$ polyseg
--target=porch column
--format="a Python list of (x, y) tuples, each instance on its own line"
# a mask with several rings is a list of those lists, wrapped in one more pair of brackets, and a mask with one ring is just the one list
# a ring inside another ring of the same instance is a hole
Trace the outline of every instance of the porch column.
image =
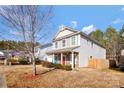
[(55, 61), (55, 57), (53, 53), (53, 64)]
[(4, 61), (4, 65), (7, 65), (7, 58), (5, 58)]
[(74, 66), (74, 53), (73, 51), (71, 57), (72, 60), (71, 65), (73, 70)]
[(61, 65), (63, 62), (63, 53), (61, 53)]

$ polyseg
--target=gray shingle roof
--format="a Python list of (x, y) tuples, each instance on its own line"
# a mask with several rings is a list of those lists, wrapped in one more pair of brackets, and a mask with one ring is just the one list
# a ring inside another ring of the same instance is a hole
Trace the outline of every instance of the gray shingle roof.
[(72, 52), (73, 50), (74, 49), (80, 46), (76, 46), (76, 47), (65, 48), (61, 49), (57, 49), (49, 51), (47, 51), (47, 54), (57, 53), (68, 52)]

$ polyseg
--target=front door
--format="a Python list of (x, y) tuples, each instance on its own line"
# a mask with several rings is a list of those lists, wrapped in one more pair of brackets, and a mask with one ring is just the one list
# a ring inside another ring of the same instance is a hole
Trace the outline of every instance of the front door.
[(54, 62), (56, 65), (57, 61), (57, 55), (55, 55)]
[(62, 64), (65, 65), (66, 60), (66, 56), (63, 56), (63, 60)]

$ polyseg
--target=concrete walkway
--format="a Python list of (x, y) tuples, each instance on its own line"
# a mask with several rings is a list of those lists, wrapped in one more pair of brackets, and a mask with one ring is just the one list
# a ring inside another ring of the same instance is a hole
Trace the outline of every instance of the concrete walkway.
[(7, 88), (6, 80), (4, 74), (0, 73), (0, 88)]

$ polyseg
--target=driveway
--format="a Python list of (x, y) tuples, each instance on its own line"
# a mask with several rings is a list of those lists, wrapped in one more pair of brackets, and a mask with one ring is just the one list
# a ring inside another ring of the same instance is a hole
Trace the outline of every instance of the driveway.
[(1, 73), (0, 74), (0, 88), (7, 88), (5, 76)]

